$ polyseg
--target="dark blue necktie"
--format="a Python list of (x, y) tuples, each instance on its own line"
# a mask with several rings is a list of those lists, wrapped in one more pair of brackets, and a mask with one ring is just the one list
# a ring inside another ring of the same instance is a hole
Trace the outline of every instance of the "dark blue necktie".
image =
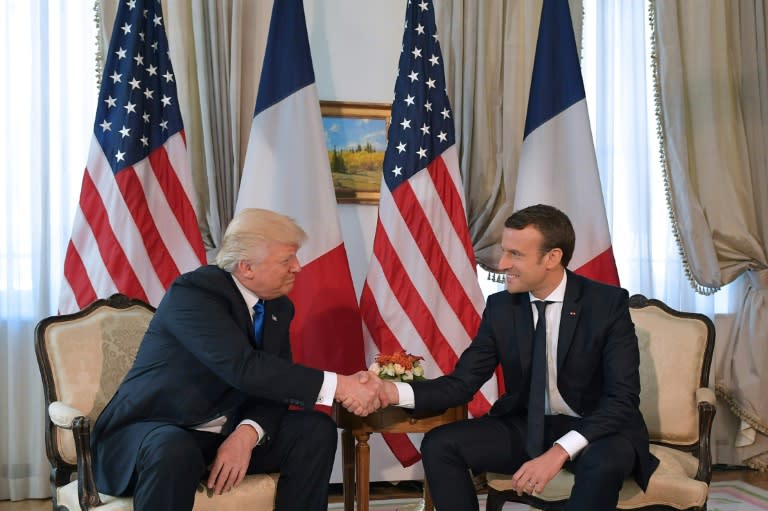
[(543, 453), (545, 411), (545, 391), (547, 379), (546, 330), (546, 319), (545, 312), (546, 306), (552, 302), (538, 300), (533, 302), (538, 310), (538, 319), (534, 334), (532, 356), (530, 389), (528, 407), (526, 451), (532, 459)]
[(255, 341), (256, 348), (262, 348), (262, 343), (264, 319), (264, 302), (260, 299), (253, 307), (254, 312), (253, 321), (253, 325)]

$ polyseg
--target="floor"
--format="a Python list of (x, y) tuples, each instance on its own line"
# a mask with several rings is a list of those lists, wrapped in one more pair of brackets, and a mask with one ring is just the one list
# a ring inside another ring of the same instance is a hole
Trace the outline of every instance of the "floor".
[[(716, 466), (713, 472), (713, 481), (740, 480), (761, 488), (768, 491), (768, 473), (763, 473), (751, 470), (733, 469)], [(374, 483), (371, 490), (372, 498), (392, 499), (397, 498), (411, 497), (419, 494), (421, 489), (420, 483), (409, 481), (405, 481), (395, 485), (384, 483)], [(51, 511), (51, 500), (27, 500), (16, 502), (0, 501), (0, 511)], [(331, 495), (329, 499), (332, 503), (342, 501), (341, 492), (341, 485), (335, 483), (331, 488)]]

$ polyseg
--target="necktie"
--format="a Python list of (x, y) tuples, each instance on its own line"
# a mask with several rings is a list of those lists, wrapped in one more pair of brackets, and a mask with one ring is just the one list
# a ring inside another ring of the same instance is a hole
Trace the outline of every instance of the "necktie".
[(533, 458), (540, 455), (543, 451), (545, 404), (545, 391), (547, 379), (546, 330), (546, 322), (545, 309), (550, 302), (538, 300), (533, 302), (537, 308), (538, 314), (538, 319), (534, 334), (530, 389), (528, 408), (526, 452)]
[(262, 348), (262, 341), (264, 318), (264, 302), (260, 299), (253, 307), (254, 312), (253, 321), (253, 325), (255, 340), (255, 344), (257, 348)]

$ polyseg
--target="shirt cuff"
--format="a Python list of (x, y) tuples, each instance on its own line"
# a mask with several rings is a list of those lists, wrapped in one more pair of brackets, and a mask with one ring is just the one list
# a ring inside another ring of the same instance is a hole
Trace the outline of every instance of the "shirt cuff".
[(319, 393), (316, 400), (316, 404), (332, 407), (337, 386), (337, 374), (332, 372), (324, 371), (324, 379)]
[(266, 440), (266, 435), (263, 429), (259, 424), (252, 420), (245, 419), (240, 421), (238, 425), (246, 424), (254, 428), (258, 435), (258, 440), (256, 445), (262, 445)]
[(398, 391), (399, 397), (397, 405), (398, 407), (413, 409), (415, 406), (415, 398), (414, 393), (412, 388), (409, 384), (401, 382), (393, 382), (396, 387)]
[(583, 450), (589, 443), (586, 438), (575, 430), (571, 430), (560, 438), (555, 443), (560, 445), (568, 454), (571, 460)]

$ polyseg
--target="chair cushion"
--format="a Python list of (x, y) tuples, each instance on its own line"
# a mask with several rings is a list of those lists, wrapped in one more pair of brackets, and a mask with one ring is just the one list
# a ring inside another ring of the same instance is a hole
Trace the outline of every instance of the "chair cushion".
[[(647, 491), (643, 492), (633, 479), (626, 479), (620, 493), (618, 509), (633, 509), (653, 505), (665, 505), (680, 509), (684, 509), (703, 506), (706, 502), (708, 493), (708, 484), (694, 479), (698, 468), (698, 459), (692, 455), (675, 449), (651, 444), (650, 449), (661, 463), (650, 479)], [(547, 502), (563, 501), (569, 497), (574, 481), (573, 473), (561, 470), (537, 497)], [(487, 473), (488, 486), (500, 492), (512, 490), (511, 475)]]
[[(229, 493), (209, 497), (205, 491), (197, 490), (193, 511), (231, 511), (247, 509), (251, 511), (273, 511), (277, 481), (279, 474), (254, 474), (246, 477), (240, 485)], [(71, 511), (81, 511), (77, 491), (77, 481), (73, 481), (68, 484), (57, 489), (57, 501), (60, 506), (64, 506)], [(133, 503), (130, 497), (116, 497), (100, 494), (104, 506), (99, 507), (98, 511), (133, 511)]]
[(226, 494), (209, 497), (205, 491), (198, 491), (192, 511), (239, 511), (243, 510), (256, 511), (270, 511), (274, 510), (274, 504), (277, 482), (279, 474), (256, 474), (248, 476), (237, 488)]
[[(56, 492), (57, 504), (71, 511), (82, 511), (79, 504), (77, 480), (75, 480), (62, 487), (58, 487)], [(100, 497), (104, 505), (97, 508), (100, 511), (133, 511), (133, 503), (131, 498), (114, 497), (100, 493)]]

